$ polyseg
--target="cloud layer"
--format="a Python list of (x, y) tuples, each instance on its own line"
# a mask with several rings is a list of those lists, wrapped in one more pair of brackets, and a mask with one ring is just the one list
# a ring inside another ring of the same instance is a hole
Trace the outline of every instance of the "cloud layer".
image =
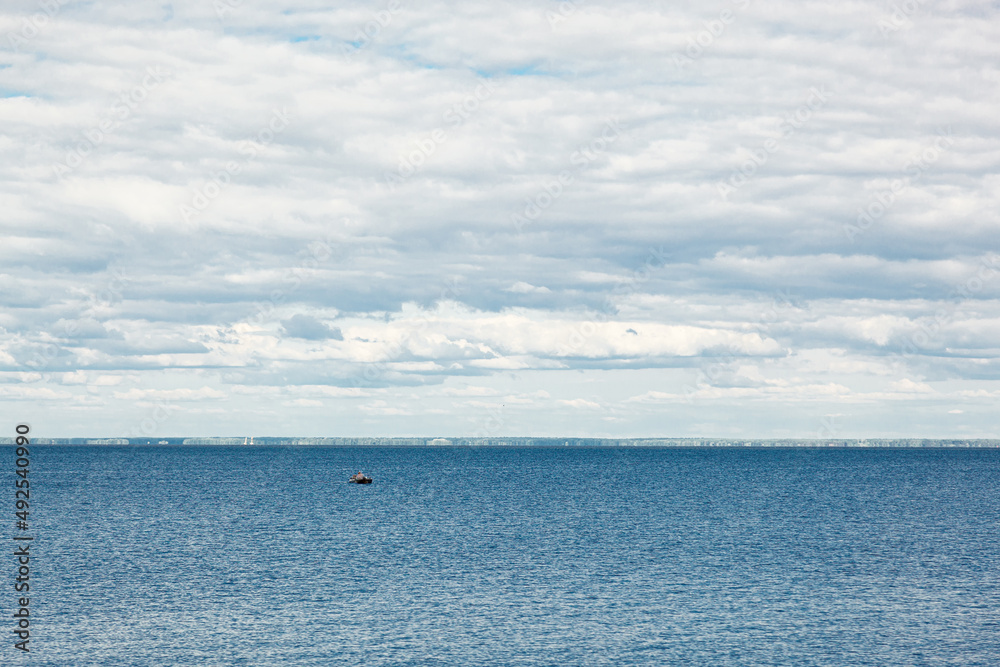
[(996, 437), (1000, 334), (999, 23), (996, 3), (767, 3), (508, 2), (487, 4), (380, 2), (177, 2), (166, 4), (13, 3), (0, 16), (0, 106), (3, 116), (0, 204), (0, 400), (42, 435), (525, 435), (779, 437)]

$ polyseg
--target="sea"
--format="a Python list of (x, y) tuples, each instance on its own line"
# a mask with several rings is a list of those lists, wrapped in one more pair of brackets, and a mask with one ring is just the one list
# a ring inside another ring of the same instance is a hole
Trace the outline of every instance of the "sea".
[[(553, 447), (385, 447), (33, 446), (31, 456), (30, 654), (16, 650), (13, 540), (6, 549), (2, 664), (59, 666), (284, 665), (734, 665), (1000, 665), (1000, 449), (940, 449)], [(2, 447), (9, 464), (3, 472), (10, 537), (14, 535), (14, 448)], [(375, 479), (369, 486), (346, 483), (359, 470)]]

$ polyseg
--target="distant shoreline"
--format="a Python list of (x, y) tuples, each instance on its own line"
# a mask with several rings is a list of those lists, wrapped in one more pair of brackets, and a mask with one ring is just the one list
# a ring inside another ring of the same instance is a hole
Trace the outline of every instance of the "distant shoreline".
[[(808, 439), (639, 438), (559, 438), (551, 437), (465, 438), (419, 437), (378, 438), (368, 437), (255, 437), (253, 445), (245, 444), (246, 437), (138, 438), (32, 438), (32, 445), (93, 446), (228, 446), (254, 448), (280, 446), (351, 447), (626, 447), (669, 448), (935, 448), (1000, 448), (1000, 439), (934, 439), (930, 438)], [(15, 445), (14, 437), (0, 438), (0, 445)]]

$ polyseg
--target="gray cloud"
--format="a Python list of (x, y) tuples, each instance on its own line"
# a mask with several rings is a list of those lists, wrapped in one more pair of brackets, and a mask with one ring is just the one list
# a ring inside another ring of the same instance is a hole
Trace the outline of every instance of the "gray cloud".
[(298, 314), (281, 322), (285, 333), (290, 336), (310, 340), (343, 340), (343, 335), (337, 327), (332, 328), (312, 317), (305, 315)]

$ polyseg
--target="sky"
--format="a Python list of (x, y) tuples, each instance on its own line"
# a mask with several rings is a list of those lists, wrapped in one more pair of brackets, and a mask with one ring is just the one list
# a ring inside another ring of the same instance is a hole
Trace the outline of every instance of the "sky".
[(997, 437), (1000, 351), (1000, 2), (719, 0), (696, 2), (580, 1), (457, 3), (204, 0), (168, 3), (44, 1), (4, 2), (0, 28), (0, 401), (6, 424), (28, 422), (37, 437), (322, 436), (509, 436), (770, 438)]

